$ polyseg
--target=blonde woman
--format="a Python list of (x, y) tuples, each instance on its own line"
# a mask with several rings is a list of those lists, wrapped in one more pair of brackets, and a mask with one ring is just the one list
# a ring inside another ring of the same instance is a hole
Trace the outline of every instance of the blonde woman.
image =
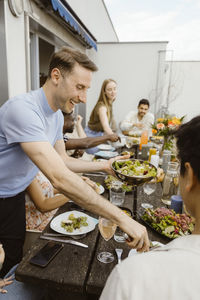
[[(110, 134), (114, 134), (113, 139), (112, 141), (115, 142), (119, 139), (118, 135), (113, 132), (117, 129), (116, 128), (115, 122), (113, 118), (112, 105), (116, 98), (117, 86), (116, 81), (112, 79), (107, 79), (103, 82), (100, 93), (99, 98), (91, 114), (90, 119), (88, 123), (88, 125), (85, 129), (87, 136), (92, 137), (101, 136), (105, 134), (110, 135)], [(94, 148), (88, 149), (87, 152), (92, 154), (99, 150), (96, 147)]]

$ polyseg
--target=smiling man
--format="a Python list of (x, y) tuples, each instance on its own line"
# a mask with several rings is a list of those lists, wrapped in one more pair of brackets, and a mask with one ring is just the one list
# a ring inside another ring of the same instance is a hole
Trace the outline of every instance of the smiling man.
[(123, 121), (122, 121), (120, 126), (122, 131), (124, 132), (128, 132), (131, 131), (139, 134), (140, 135), (143, 130), (149, 130), (150, 135), (151, 133), (151, 126), (154, 122), (154, 118), (153, 114), (149, 112), (150, 103), (149, 102), (147, 99), (141, 99), (139, 102), (138, 107), (138, 111), (130, 111)]
[(0, 111), (0, 222), (0, 241), (3, 245), (6, 255), (0, 277), (4, 275), (12, 266), (20, 261), (22, 257), (22, 250), (25, 234), (25, 216), (24, 191), (40, 169), (52, 183), (55, 188), (78, 204), (95, 213), (110, 219), (125, 231), (131, 238), (129, 245), (141, 250), (147, 250), (149, 243), (145, 227), (139, 224), (124, 214), (121, 210), (99, 195), (78, 176), (73, 172), (85, 172), (100, 171), (111, 172), (111, 164), (114, 159), (104, 162), (91, 162), (81, 161), (68, 157), (65, 150), (62, 131), (63, 127), (63, 116), (61, 110), (67, 113), (71, 112), (77, 104), (81, 102), (85, 103), (87, 91), (90, 86), (92, 73), (98, 69), (93, 62), (84, 54), (71, 48), (65, 47), (53, 54), (50, 62), (48, 78), (43, 87), (35, 91), (14, 97), (1, 106)]

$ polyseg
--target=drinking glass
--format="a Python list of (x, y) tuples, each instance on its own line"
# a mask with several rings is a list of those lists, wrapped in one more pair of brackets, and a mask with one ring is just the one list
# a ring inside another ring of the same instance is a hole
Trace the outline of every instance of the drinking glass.
[[(113, 236), (115, 232), (116, 228), (116, 224), (115, 224), (111, 221), (103, 217), (99, 217), (99, 225), (98, 223), (99, 230), (101, 234), (101, 235), (104, 239), (106, 241), (110, 240)], [(97, 255), (97, 259), (101, 262), (104, 263), (109, 263), (113, 261), (114, 259), (114, 257), (112, 253), (108, 252), (101, 252)]]
[(144, 192), (147, 196), (147, 202), (145, 202), (141, 204), (142, 207), (146, 209), (147, 208), (153, 208), (153, 206), (152, 205), (148, 203), (149, 201), (149, 197), (156, 189), (156, 182), (157, 181), (153, 180), (152, 181), (144, 183), (143, 186), (143, 190)]
[(111, 203), (117, 206), (121, 206), (124, 202), (125, 196), (125, 192), (122, 188), (121, 186), (117, 187), (112, 186), (109, 191), (109, 195), (110, 201)]

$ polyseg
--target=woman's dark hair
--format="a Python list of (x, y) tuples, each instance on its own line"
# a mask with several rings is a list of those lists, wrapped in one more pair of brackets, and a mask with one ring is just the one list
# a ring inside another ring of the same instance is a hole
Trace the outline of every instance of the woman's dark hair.
[(52, 54), (50, 61), (48, 73), (48, 78), (52, 77), (51, 76), (51, 73), (54, 68), (58, 68), (62, 74), (63, 76), (66, 72), (70, 73), (73, 69), (76, 63), (77, 63), (83, 67), (92, 71), (93, 72), (98, 70), (97, 66), (89, 59), (87, 55), (79, 51), (69, 47), (63, 47), (58, 51)]
[(200, 116), (197, 116), (188, 122), (180, 126), (178, 130), (176, 131), (175, 136), (177, 138), (178, 158), (179, 156), (181, 166), (180, 171), (181, 175), (184, 175), (185, 171), (185, 162), (189, 162), (197, 179), (200, 181)]
[(138, 104), (138, 107), (143, 104), (144, 105), (148, 105), (149, 108), (150, 104), (148, 100), (146, 99), (141, 99)]

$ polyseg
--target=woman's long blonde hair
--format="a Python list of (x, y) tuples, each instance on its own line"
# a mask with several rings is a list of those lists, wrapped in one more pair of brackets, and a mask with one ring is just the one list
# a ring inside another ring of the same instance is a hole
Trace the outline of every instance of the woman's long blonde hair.
[(102, 85), (99, 97), (97, 103), (97, 104), (101, 102), (102, 103), (106, 106), (107, 109), (108, 119), (110, 119), (110, 110), (109, 108), (113, 105), (111, 104), (110, 104), (105, 93), (105, 90), (108, 83), (113, 82), (116, 84), (117, 84), (115, 80), (111, 79), (105, 79)]

